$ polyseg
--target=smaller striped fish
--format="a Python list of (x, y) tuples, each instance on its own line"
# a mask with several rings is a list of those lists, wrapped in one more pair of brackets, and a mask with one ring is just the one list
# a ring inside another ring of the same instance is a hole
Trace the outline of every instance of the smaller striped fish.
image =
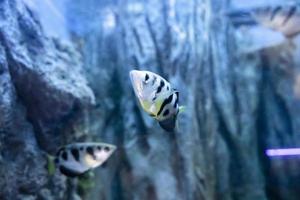
[(259, 24), (263, 26), (282, 33), (284, 35), (289, 38), (296, 36), (300, 33), (300, 6), (296, 4), (292, 5), (280, 5), (272, 6), (272, 5), (264, 7), (259, 7), (247, 10), (236, 10), (228, 12), (227, 14), (235, 26), (252, 25)]
[(60, 171), (63, 174), (69, 177), (75, 177), (80, 175), (86, 172), (91, 169), (95, 168), (103, 164), (111, 155), (116, 149), (116, 146), (110, 144), (102, 143), (73, 143), (60, 148), (56, 154), (54, 161), (56, 166)]
[(179, 107), (178, 103), (179, 99), (179, 92), (172, 88), (169, 82), (160, 76), (152, 72), (148, 71), (144, 71), (132, 70), (130, 73), (130, 77), (133, 88), (136, 95), (142, 107), (149, 115), (157, 120), (162, 128), (167, 131), (170, 132), (174, 131), (176, 123), (177, 116), (182, 107)]

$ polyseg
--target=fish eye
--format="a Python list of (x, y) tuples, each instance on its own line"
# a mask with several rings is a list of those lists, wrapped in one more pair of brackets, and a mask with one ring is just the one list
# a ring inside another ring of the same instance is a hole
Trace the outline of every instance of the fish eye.
[(97, 146), (97, 148), (100, 152), (102, 148), (101, 147), (101, 146)]

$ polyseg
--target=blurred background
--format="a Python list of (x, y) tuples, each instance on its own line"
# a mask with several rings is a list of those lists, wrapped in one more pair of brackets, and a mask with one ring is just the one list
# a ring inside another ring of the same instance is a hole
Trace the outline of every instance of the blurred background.
[[(268, 149), (300, 147), (300, 62), (299, 37), (288, 39), (279, 34), (258, 26), (243, 31), (234, 27), (224, 13), (231, 9), (247, 9), (252, 7), (297, 2), (284, 0), (258, 0), (252, 1), (232, 0), (42, 0), (0, 0), (0, 199), (5, 200), (61, 200), (213, 200), (300, 200), (300, 157), (269, 157), (264, 153)], [(178, 116), (178, 131), (174, 134), (167, 133), (139, 107), (130, 82), (129, 73), (131, 69), (149, 70), (166, 78), (180, 93), (180, 104), (186, 106), (186, 111)], [(105, 142), (117, 145), (118, 149), (105, 165), (77, 179), (68, 179), (57, 171), (54, 175), (49, 174), (47, 167), (47, 154), (54, 155), (59, 147), (66, 144), (85, 141)]]

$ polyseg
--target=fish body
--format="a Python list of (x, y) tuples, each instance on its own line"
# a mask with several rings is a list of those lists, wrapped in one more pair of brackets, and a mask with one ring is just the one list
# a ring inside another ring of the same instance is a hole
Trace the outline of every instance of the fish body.
[(237, 26), (246, 25), (253, 25), (258, 24), (273, 30), (281, 33), (288, 38), (294, 37), (300, 33), (300, 7), (297, 3), (292, 5), (277, 5), (273, 6), (273, 5), (263, 7), (259, 7), (247, 10), (240, 10), (230, 11), (227, 15), (232, 20), (233, 24)]
[(179, 92), (174, 89), (169, 82), (160, 76), (152, 72), (148, 71), (144, 71), (132, 70), (130, 73), (130, 77), (133, 88), (136, 95), (142, 107), (149, 115), (157, 120), (162, 128), (169, 132), (174, 131), (176, 123), (176, 119), (179, 112), (179, 107), (178, 103), (179, 97)]
[(95, 168), (103, 164), (111, 155), (116, 149), (116, 146), (110, 144), (102, 143), (74, 143), (65, 146), (59, 149), (56, 154), (54, 161), (56, 166), (60, 171), (63, 174), (69, 177), (75, 177), (80, 175), (86, 172), (91, 169)]

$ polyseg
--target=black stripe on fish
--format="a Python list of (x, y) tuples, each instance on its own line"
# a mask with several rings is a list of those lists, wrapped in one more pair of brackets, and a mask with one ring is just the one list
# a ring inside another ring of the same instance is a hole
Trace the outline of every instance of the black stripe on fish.
[(105, 146), (104, 149), (104, 151), (108, 152), (110, 149), (108, 146)]
[(160, 83), (159, 87), (157, 89), (156, 94), (160, 93), (165, 84), (163, 80), (161, 80)]
[(92, 147), (87, 147), (87, 149), (86, 149), (88, 154), (90, 154), (94, 159), (95, 155), (94, 157), (94, 151)]
[(170, 112), (169, 113), (169, 109), (166, 109), (163, 114), (163, 116), (167, 116)]
[(66, 160), (68, 159), (68, 155), (66, 151), (63, 151), (62, 156), (63, 159)]
[(147, 81), (149, 79), (149, 75), (146, 73), (145, 77), (145, 81)]
[(61, 173), (69, 177), (74, 178), (72, 177), (76, 177), (80, 175), (81, 175), (81, 173), (67, 168), (63, 166), (60, 166), (59, 168)]
[(179, 100), (179, 92), (177, 91), (174, 93), (176, 94), (176, 98), (175, 102), (173, 106), (175, 107), (173, 108), (176, 108)]
[(283, 7), (279, 6), (277, 7), (272, 11), (270, 19), (272, 21), (275, 17), (276, 15), (282, 8)]
[(78, 149), (74, 148), (73, 149), (72, 147), (71, 152), (75, 160), (79, 162), (79, 153)]
[(172, 102), (173, 96), (173, 94), (171, 94), (168, 98), (164, 100), (157, 114), (157, 116), (160, 115), (160, 114), (166, 105)]
[(294, 5), (291, 9), (290, 8), (286, 18), (285, 19), (282, 24), (283, 25), (285, 25), (295, 13), (297, 9), (296, 5), (295, 7)]
[(157, 79), (157, 77), (155, 75), (152, 82), (152, 85), (154, 85)]

